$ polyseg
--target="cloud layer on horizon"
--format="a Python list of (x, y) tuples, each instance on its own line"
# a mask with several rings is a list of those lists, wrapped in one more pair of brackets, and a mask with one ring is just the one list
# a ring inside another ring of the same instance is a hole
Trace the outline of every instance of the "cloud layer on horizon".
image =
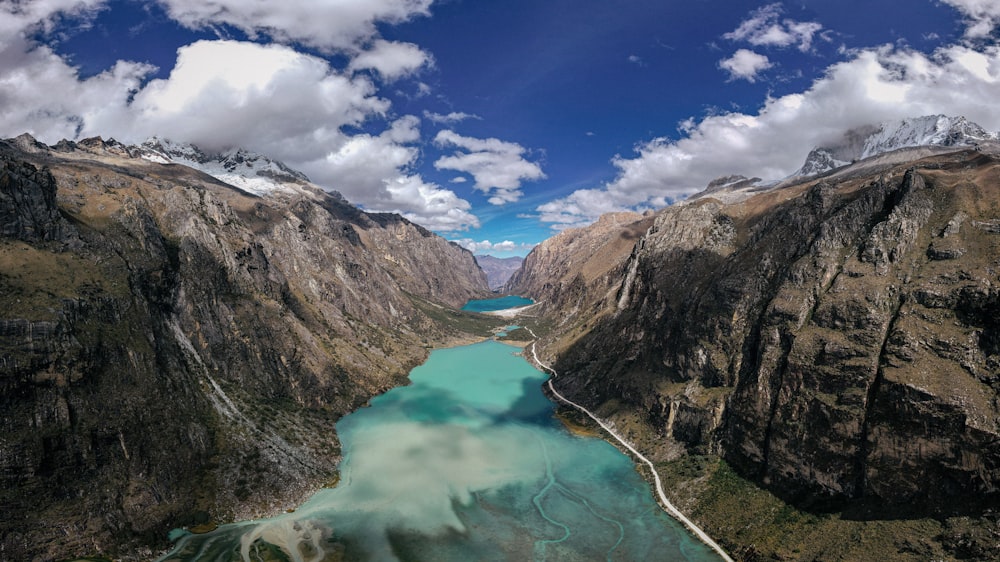
[(489, 240), (484, 240), (478, 241), (468, 238), (450, 240), (456, 243), (477, 255), (496, 253), (505, 253), (524, 252), (533, 248), (535, 244), (522, 244), (509, 240), (494, 243)]

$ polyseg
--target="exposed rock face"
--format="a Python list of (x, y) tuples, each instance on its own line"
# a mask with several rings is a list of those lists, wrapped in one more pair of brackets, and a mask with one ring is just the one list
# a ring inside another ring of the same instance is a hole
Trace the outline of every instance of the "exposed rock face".
[(376, 394), (400, 382), (411, 367), (423, 359), (428, 345), (445, 343), (454, 336), (421, 310), (429, 306), (456, 307), (489, 291), (472, 254), (395, 215), (366, 214), (315, 188), (277, 198), (257, 198), (188, 168), (145, 161), (102, 141), (46, 147), (22, 139), (0, 142), (0, 410), (0, 559), (53, 559), (98, 552), (147, 558), (164, 546), (169, 528), (198, 522), (203, 511), (218, 519), (260, 514), (286, 507), (333, 473), (340, 454), (332, 423)]
[(654, 217), (633, 213), (613, 213), (602, 216), (595, 224), (585, 228), (568, 229), (536, 246), (528, 255), (522, 268), (515, 273), (503, 288), (504, 292), (530, 296), (539, 303), (537, 308), (556, 321), (567, 338), (559, 344), (563, 347), (592, 326), (616, 299), (616, 293), (627, 270), (627, 261), (632, 249), (652, 223)]
[(501, 289), (515, 272), (520, 268), (524, 260), (523, 258), (519, 257), (499, 258), (487, 255), (477, 255), (476, 260), (486, 275), (490, 289), (495, 290)]
[[(839, 174), (837, 181), (813, 181), (767, 192), (730, 206), (708, 198), (662, 210), (623, 266), (616, 269), (617, 280), (597, 294), (550, 284), (549, 280), (572, 278), (581, 266), (529, 257), (515, 288), (557, 304), (545, 311), (553, 320), (572, 314), (579, 318), (571, 328), (562, 323), (546, 340), (546, 355), (555, 356), (559, 391), (615, 420), (639, 420), (659, 441), (643, 443), (666, 458), (692, 450), (718, 452), (742, 473), (798, 504), (823, 506), (866, 505), (891, 516), (973, 512), (1000, 501), (1000, 166), (997, 157), (967, 149), (863, 175)], [(588, 314), (604, 318), (582, 334), (571, 333), (585, 323), (573, 299), (597, 303)], [(557, 248), (546, 242), (535, 251), (541, 257)]]
[(0, 162), (0, 229), (0, 236), (30, 242), (61, 240), (68, 227), (59, 214), (56, 204), (56, 186), (50, 175), (23, 161), (4, 159)]

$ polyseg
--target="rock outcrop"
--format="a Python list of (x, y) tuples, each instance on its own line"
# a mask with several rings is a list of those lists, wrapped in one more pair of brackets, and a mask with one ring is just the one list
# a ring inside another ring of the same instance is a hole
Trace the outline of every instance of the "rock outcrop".
[[(553, 304), (545, 312), (557, 328), (543, 341), (545, 353), (561, 376), (554, 382), (562, 393), (612, 419), (661, 459), (706, 452), (721, 455), (745, 477), (755, 480), (796, 505), (826, 509), (859, 507), (870, 517), (907, 517), (961, 513), (980, 514), (1000, 497), (1000, 159), (970, 148), (901, 165), (862, 166), (823, 180), (808, 181), (761, 193), (731, 206), (708, 197), (660, 211), (624, 263), (614, 268), (615, 279), (593, 289), (558, 281), (585, 275), (583, 263), (545, 257), (566, 247), (555, 238), (535, 250), (510, 289)], [(583, 319), (578, 302), (593, 303), (585, 314), (600, 321)], [(572, 316), (572, 326), (560, 320)]]
[(426, 349), (462, 336), (426, 311), (459, 307), (468, 299), (488, 295), (486, 280), (471, 253), (395, 215), (365, 213), (313, 187), (276, 198), (254, 196), (187, 167), (149, 162), (100, 139), (49, 147), (22, 138), (0, 142), (0, 494), (0, 560), (44, 560), (98, 554), (147, 559), (164, 546), (171, 527), (264, 514), (289, 507), (333, 474), (340, 455), (333, 422), (376, 394), (405, 380), (406, 372), (426, 356)]

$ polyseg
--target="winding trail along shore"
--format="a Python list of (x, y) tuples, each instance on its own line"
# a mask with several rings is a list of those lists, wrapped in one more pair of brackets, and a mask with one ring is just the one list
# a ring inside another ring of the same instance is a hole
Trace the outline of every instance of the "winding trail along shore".
[(732, 558), (709, 536), (670, 502), (666, 496), (658, 473), (653, 463), (621, 436), (609, 425), (587, 409), (561, 395), (554, 387), (552, 380), (558, 376), (557, 372), (549, 366), (539, 360), (536, 351), (536, 343), (538, 338), (530, 328), (525, 327), (536, 341), (531, 344), (532, 355), (536, 364), (552, 374), (552, 378), (547, 383), (550, 391), (561, 401), (575, 408), (588, 416), (631, 453), (649, 467), (653, 476), (655, 487), (661, 504), (668, 513), (683, 524), (696, 536), (718, 554), (727, 562), (733, 562)]

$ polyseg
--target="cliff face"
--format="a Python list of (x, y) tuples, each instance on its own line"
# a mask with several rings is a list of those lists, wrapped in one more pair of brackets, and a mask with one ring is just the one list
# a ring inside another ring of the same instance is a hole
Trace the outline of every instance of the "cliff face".
[(503, 292), (529, 296), (539, 303), (535, 309), (553, 322), (560, 337), (550, 342), (551, 352), (556, 353), (572, 344), (578, 337), (593, 328), (605, 312), (612, 309), (632, 249), (653, 222), (653, 216), (624, 212), (605, 215), (589, 227), (568, 229), (539, 244), (526, 257), (521, 269), (515, 272), (503, 288)]
[[(646, 428), (635, 436), (657, 436), (642, 444), (667, 459), (691, 451), (719, 453), (742, 473), (796, 503), (824, 507), (865, 504), (888, 516), (973, 512), (1000, 501), (1000, 323), (1000, 161), (994, 156), (967, 150), (860, 174), (840, 173), (835, 181), (812, 181), (760, 194), (731, 206), (707, 198), (661, 211), (619, 271), (613, 299), (593, 297), (591, 315), (604, 318), (581, 336), (559, 328), (547, 338), (546, 354), (555, 356), (559, 391), (615, 420), (628, 432), (630, 422)], [(519, 280), (527, 295), (563, 304), (546, 312), (552, 319), (574, 312), (566, 291), (545, 295), (545, 280), (573, 274), (527, 266)]]
[(468, 252), (394, 215), (366, 214), (314, 188), (280, 198), (257, 198), (183, 166), (158, 164), (116, 153), (98, 140), (50, 149), (24, 139), (0, 142), (0, 397), (0, 559), (48, 559), (100, 552), (147, 556), (163, 546), (170, 527), (283, 509), (333, 472), (340, 455), (332, 423), (400, 380), (426, 355), (425, 347), (459, 336), (420, 311), (430, 306), (457, 306), (488, 291), (484, 275)]

